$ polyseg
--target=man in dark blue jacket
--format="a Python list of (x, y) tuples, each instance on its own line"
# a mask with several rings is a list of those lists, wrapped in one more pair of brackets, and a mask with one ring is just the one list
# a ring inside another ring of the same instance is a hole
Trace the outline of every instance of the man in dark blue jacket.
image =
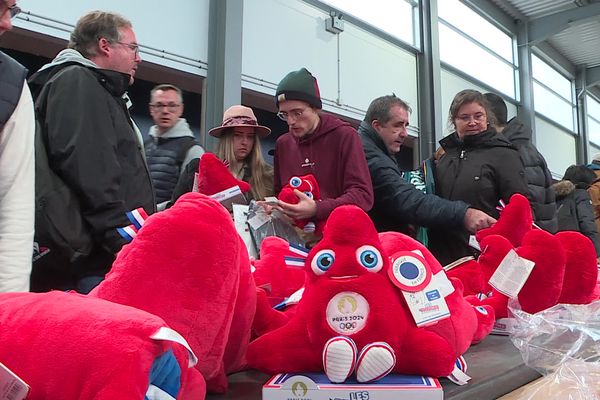
[(474, 209), (462, 201), (448, 201), (432, 194), (427, 194), (405, 181), (395, 158), (408, 134), (409, 116), (411, 109), (407, 103), (394, 95), (380, 97), (372, 101), (358, 130), (363, 146), (374, 190), (374, 205), (370, 213), (378, 231), (397, 231), (409, 234), (409, 225), (429, 227), (439, 226), (446, 227), (463, 227), (472, 233), (492, 225), (496, 220), (480, 210)]

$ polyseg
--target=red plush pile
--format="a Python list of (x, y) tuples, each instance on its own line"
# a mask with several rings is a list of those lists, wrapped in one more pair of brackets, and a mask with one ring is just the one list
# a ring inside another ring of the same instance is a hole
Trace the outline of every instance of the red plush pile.
[(184, 336), (199, 359), (196, 369), (205, 377), (208, 391), (223, 392), (228, 388), (226, 374), (239, 370), (245, 366), (245, 353), (250, 337), (250, 331), (256, 303), (256, 291), (251, 274), (247, 250), (237, 232), (227, 210), (216, 201), (198, 193), (187, 193), (180, 198), (172, 208), (151, 216), (140, 230), (136, 238), (122, 249), (107, 277), (90, 295), (139, 308), (161, 317), (174, 329)]
[[(291, 372), (325, 371), (332, 381), (344, 381), (355, 369), (358, 381), (366, 382), (378, 379), (391, 371), (399, 373), (446, 376), (453, 370), (455, 361), (473, 341), (481, 340), (491, 329), (494, 321), (493, 310), (487, 307), (474, 308), (462, 298), (462, 285), (457, 281), (449, 282), (439, 264), (426, 248), (407, 236), (397, 233), (382, 234), (381, 239), (368, 216), (357, 206), (340, 206), (333, 211), (325, 227), (323, 239), (311, 250), (305, 263), (306, 281), (304, 294), (293, 315), (285, 325), (254, 340), (248, 348), (248, 362), (251, 367), (270, 373)], [(400, 252), (421, 255), (434, 277), (446, 286), (448, 293), (444, 293), (451, 316), (432, 325), (417, 327), (401, 292), (388, 275), (390, 264), (389, 257)]]
[(519, 303), (523, 310), (530, 313), (535, 313), (553, 306), (558, 303), (577, 304), (586, 304), (598, 298), (596, 290), (598, 274), (595, 250), (591, 241), (579, 232), (560, 232), (554, 235), (542, 230), (533, 228), (530, 206), (526, 198), (519, 194), (514, 194), (494, 226), (477, 233), (477, 238), (480, 243), (482, 253), (477, 261), (470, 261), (448, 271), (448, 275), (460, 279), (467, 287), (466, 294), (484, 294), (489, 297), (482, 300), (470, 298), (473, 303), (494, 306), (497, 319), (508, 317), (507, 305), (508, 298), (495, 290), (487, 283), (509, 251), (513, 248), (519, 256), (535, 263), (533, 270), (518, 296)]
[[(317, 180), (311, 173), (300, 177), (295, 176), (291, 178), (287, 184), (283, 186), (278, 196), (278, 199), (284, 202), (292, 204), (297, 204), (299, 200), (295, 192), (297, 190), (305, 194), (310, 198), (316, 201), (321, 199), (319, 186)], [(316, 223), (308, 220), (295, 220), (294, 223), (298, 228), (302, 229), (306, 232), (312, 232), (321, 233), (323, 229), (323, 222)]]
[(156, 358), (172, 350), (181, 371), (181, 385), (185, 386), (190, 397), (184, 397), (181, 391), (177, 398), (204, 398), (204, 383), (201, 376), (190, 386), (187, 374), (195, 371), (189, 368), (188, 352), (184, 347), (171, 341), (151, 339), (159, 329), (168, 326), (162, 319), (144, 311), (99, 299), (78, 294), (55, 291), (47, 293), (0, 293), (0, 361), (30, 386), (29, 400), (62, 400), (85, 399), (104, 400), (127, 399), (144, 399), (149, 388), (151, 372)]

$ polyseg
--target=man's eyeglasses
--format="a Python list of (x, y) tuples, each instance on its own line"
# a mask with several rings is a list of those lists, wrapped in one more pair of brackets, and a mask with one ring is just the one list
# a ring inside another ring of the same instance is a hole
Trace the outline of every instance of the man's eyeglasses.
[(288, 114), (288, 112), (281, 111), (277, 113), (277, 116), (282, 120), (287, 122), (288, 121), (290, 117), (297, 119), (306, 111), (306, 107), (305, 109), (297, 109), (291, 110)]
[(181, 105), (182, 104), (174, 103), (166, 103), (168, 104), (160, 103), (150, 103), (150, 105), (151, 109), (160, 111), (164, 108), (165, 108), (170, 112), (175, 112)]
[(117, 42), (115, 43), (117, 43), (125, 46), (132, 50), (137, 56), (139, 53), (139, 45), (131, 43)]
[[(18, 6), (15, 4), (12, 6), (7, 6), (7, 9), (5, 9), (9, 12), (10, 16), (11, 19), (15, 17), (20, 13), (22, 12), (22, 9)], [(4, 14), (4, 12), (0, 12), (0, 15)]]

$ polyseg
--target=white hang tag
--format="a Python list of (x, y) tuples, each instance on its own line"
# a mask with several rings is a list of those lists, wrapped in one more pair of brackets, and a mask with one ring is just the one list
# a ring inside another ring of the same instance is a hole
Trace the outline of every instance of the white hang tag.
[(459, 369), (455, 366), (454, 370), (452, 372), (447, 378), (457, 385), (462, 386), (468, 383), (468, 382), (471, 378), (471, 377)]
[[(439, 286), (439, 280), (434, 278), (430, 282), (425, 289), (415, 292), (408, 292), (403, 290), (402, 293), (408, 305), (414, 320), (417, 327), (420, 327), (433, 324), (440, 320), (444, 319), (450, 316), (450, 312), (446, 303), (444, 293), (449, 290), (443, 286)], [(434, 276), (435, 277), (441, 273), (439, 273)]]
[(194, 179), (193, 183), (192, 192), (198, 192), (198, 181), (199, 179), (197, 171), (194, 175)]
[(499, 292), (511, 298), (516, 298), (527, 280), (535, 264), (534, 262), (520, 257), (512, 248), (504, 258), (490, 279), (489, 284)]
[(30, 387), (25, 382), (9, 369), (4, 364), (0, 363), (0, 400), (22, 400), (26, 399), (30, 391)]
[(190, 368), (196, 365), (198, 362), (197, 356), (195, 355), (190, 346), (184, 337), (176, 331), (170, 328), (166, 327), (161, 327), (157, 332), (149, 337), (152, 339), (169, 341), (177, 343), (185, 347), (188, 351), (188, 367)]
[(253, 230), (255, 231), (257, 230), (265, 224), (270, 221), (271, 217), (265, 213), (263, 212), (257, 212), (252, 218), (248, 219), (248, 223)]
[(479, 243), (474, 235), (470, 235), (469, 238), (469, 246), (479, 251), (481, 251), (481, 248)]

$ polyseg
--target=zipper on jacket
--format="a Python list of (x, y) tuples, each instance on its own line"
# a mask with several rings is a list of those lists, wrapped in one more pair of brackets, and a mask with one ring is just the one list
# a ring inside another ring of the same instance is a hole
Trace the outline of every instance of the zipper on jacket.
[(465, 150), (461, 150), (461, 152), (459, 158), (459, 159), (463, 160), (461, 159), (464, 159), (465, 155)]

